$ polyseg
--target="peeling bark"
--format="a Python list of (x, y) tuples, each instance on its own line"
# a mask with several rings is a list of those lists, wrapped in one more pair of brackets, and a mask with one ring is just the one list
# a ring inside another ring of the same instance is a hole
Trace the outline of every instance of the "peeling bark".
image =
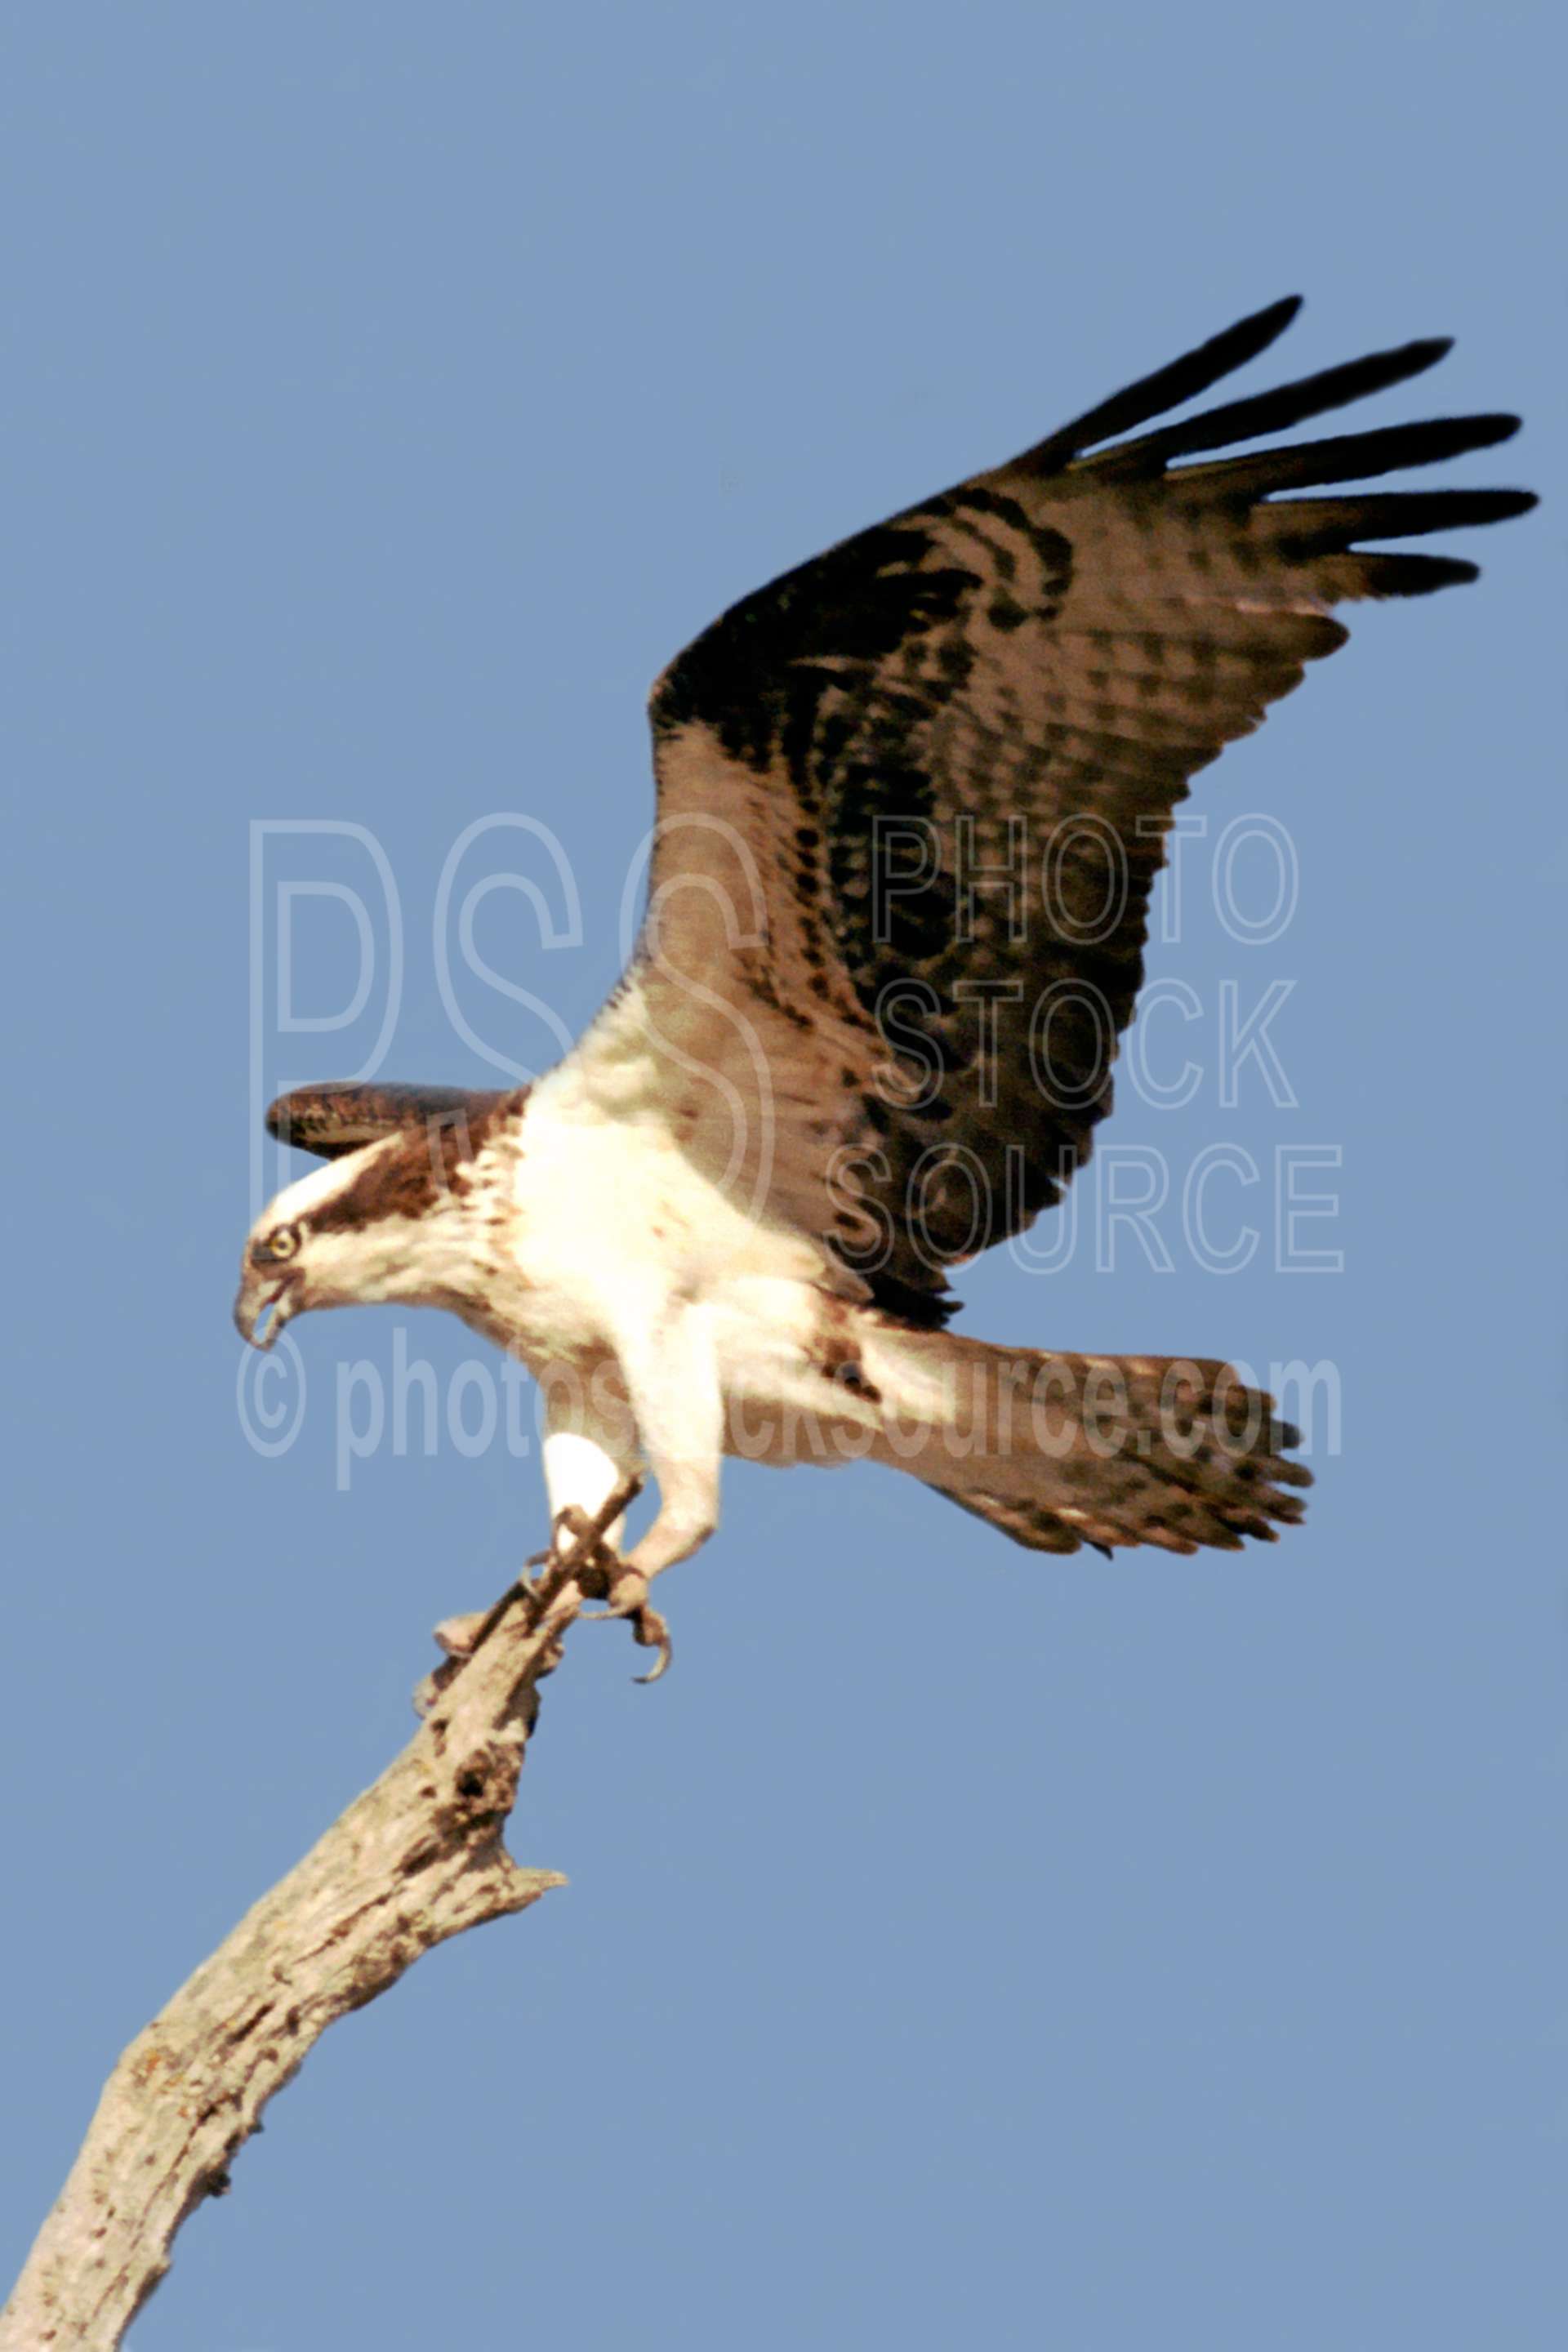
[(632, 1498), (624, 1488), (534, 1583), (516, 1586), (480, 1624), (470, 1654), (441, 1668), (426, 1687), (426, 1717), (410, 1744), (287, 1876), (261, 1898), (122, 2054), (107, 2083), (79, 2156), (0, 2319), (0, 2352), (112, 2352), (169, 2266), (176, 2231), (205, 2198), (227, 2192), (231, 2165), (270, 2099), (297, 2072), (318, 2038), (334, 2021), (382, 1994), (424, 1953), (467, 1928), (523, 1910), (565, 1880), (553, 1872), (520, 1868), (501, 1843), (538, 1709), (538, 1684), (559, 1662), (562, 1637), (588, 1598), (604, 1598), (607, 1579), (599, 1538)]

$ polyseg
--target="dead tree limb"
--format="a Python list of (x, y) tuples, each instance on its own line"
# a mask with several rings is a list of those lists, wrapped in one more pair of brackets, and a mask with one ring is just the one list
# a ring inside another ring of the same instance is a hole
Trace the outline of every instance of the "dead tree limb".
[[(515, 1585), (471, 1635), (471, 1653), (432, 1677), (425, 1721), (406, 1748), (243, 1920), (125, 2051), (107, 2082), (83, 2146), (0, 2319), (0, 2352), (111, 2352), (169, 2266), (174, 2235), (199, 2203), (229, 2189), (229, 2167), (267, 2106), (331, 2022), (385, 1991), (420, 1955), (468, 1927), (525, 1909), (563, 1878), (515, 1864), (501, 1843), (538, 1709), (538, 1684), (558, 1663), (563, 1635), (588, 1599), (605, 1597), (606, 1574), (601, 1539), (636, 1491), (623, 1488), (532, 1582)], [(654, 1640), (652, 1612), (637, 1620), (638, 1639)]]

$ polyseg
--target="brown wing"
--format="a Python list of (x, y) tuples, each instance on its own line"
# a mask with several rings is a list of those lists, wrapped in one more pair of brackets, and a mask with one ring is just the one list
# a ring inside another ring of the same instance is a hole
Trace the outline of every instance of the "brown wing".
[(280, 1141), (331, 1160), (395, 1133), (428, 1129), (433, 1135), (459, 1127), (473, 1134), (481, 1133), (498, 1107), (510, 1098), (506, 1093), (416, 1084), (343, 1083), (305, 1086), (276, 1099), (265, 1114), (268, 1131)]
[(1432, 340), (1369, 357), (1087, 454), (1205, 389), (1273, 341), (1300, 307), (1291, 299), (1246, 320), (1005, 465), (860, 534), (741, 602), (681, 654), (658, 680), (651, 702), (659, 799), (648, 925), (630, 979), (677, 1088), (670, 1118), (687, 1149), (807, 1231), (826, 1234), (885, 1304), (926, 1321), (941, 1319), (947, 1266), (1018, 1229), (1059, 1195), (1111, 1103), (1110, 1066), (1140, 988), (1149, 895), (1187, 781), (1346, 636), (1327, 608), (1346, 598), (1418, 594), (1476, 576), (1474, 565), (1444, 556), (1362, 551), (1357, 542), (1500, 520), (1535, 503), (1527, 493), (1466, 489), (1279, 498), (1453, 457), (1507, 438), (1518, 419), (1495, 415), (1420, 423), (1179, 467), (1172, 463), (1279, 430), (1425, 371), (1449, 347)]

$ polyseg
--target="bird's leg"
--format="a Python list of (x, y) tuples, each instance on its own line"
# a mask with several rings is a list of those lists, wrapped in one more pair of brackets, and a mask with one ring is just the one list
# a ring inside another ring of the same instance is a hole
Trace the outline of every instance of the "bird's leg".
[[(563, 1528), (574, 1539), (582, 1537), (620, 1485), (636, 1471), (620, 1446), (614, 1452), (580, 1425), (567, 1422), (557, 1407), (542, 1441), (543, 1470), (552, 1524), (552, 1549), (560, 1553)], [(605, 1529), (600, 1544), (612, 1554), (617, 1551), (625, 1525), (624, 1512)]]
[(592, 1435), (579, 1422), (568, 1423), (563, 1415), (548, 1431), (543, 1441), (544, 1471), (552, 1519), (552, 1552), (557, 1559), (590, 1537), (595, 1540), (574, 1571), (585, 1597), (610, 1602), (606, 1614), (626, 1616), (638, 1645), (657, 1650), (658, 1659), (644, 1681), (657, 1680), (668, 1664), (671, 1650), (668, 1630), (662, 1617), (648, 1606), (646, 1582), (630, 1582), (617, 1549), (625, 1523), (624, 1512), (597, 1533), (605, 1506), (628, 1478), (624, 1437), (613, 1453), (599, 1439), (611, 1433), (604, 1429)]
[[(606, 1537), (624, 1523), (626, 1510), (636, 1498), (643, 1483), (639, 1473), (619, 1479), (595, 1513), (569, 1505), (557, 1514), (550, 1549), (529, 1559), (522, 1573), (489, 1609), (444, 1620), (434, 1630), (434, 1637), (453, 1662), (462, 1663), (479, 1648), (516, 1600), (527, 1593), (541, 1598), (540, 1584), (529, 1581), (528, 1570), (550, 1567), (567, 1570), (585, 1597), (605, 1598), (621, 1563)], [(610, 1504), (616, 1505), (614, 1517), (605, 1517)]]
[[(550, 1559), (558, 1561), (590, 1537), (594, 1545), (573, 1566), (584, 1594), (606, 1601), (605, 1615), (627, 1618), (637, 1643), (659, 1654), (645, 1681), (657, 1680), (668, 1664), (671, 1642), (664, 1620), (649, 1604), (649, 1580), (698, 1549), (717, 1524), (724, 1414), (716, 1349), (707, 1313), (691, 1302), (640, 1300), (616, 1348), (631, 1410), (626, 1427), (554, 1397), (542, 1450), (552, 1529)], [(624, 1507), (599, 1530), (605, 1507), (622, 1488), (635, 1494), (645, 1464), (658, 1480), (661, 1507), (652, 1525), (623, 1561), (618, 1553)], [(470, 1654), (496, 1618), (495, 1611), (447, 1621), (437, 1629), (437, 1640), (456, 1659)]]
[(642, 1454), (659, 1487), (660, 1508), (653, 1523), (623, 1562), (609, 1585), (607, 1614), (631, 1618), (641, 1643), (652, 1627), (661, 1651), (660, 1663), (647, 1679), (655, 1679), (668, 1661), (668, 1633), (648, 1603), (649, 1580), (695, 1551), (717, 1526), (724, 1410), (710, 1318), (698, 1305), (672, 1302), (621, 1345), (620, 1357)]
[[(439, 1695), (487, 1640), (517, 1602), (526, 1599), (536, 1607), (536, 1624), (552, 1605), (566, 1582), (575, 1580), (582, 1593), (604, 1589), (617, 1560), (604, 1544), (605, 1531), (620, 1523), (644, 1482), (637, 1472), (620, 1481), (593, 1517), (572, 1510), (569, 1517), (580, 1523), (575, 1530), (556, 1528), (558, 1540), (551, 1549), (527, 1561), (523, 1572), (488, 1611), (448, 1619), (435, 1628), (435, 1638), (447, 1654), (444, 1663), (423, 1679), (413, 1696), (416, 1713), (428, 1716)], [(638, 1642), (660, 1648), (659, 1664), (643, 1681), (656, 1680), (668, 1662), (670, 1642), (661, 1620), (647, 1611), (636, 1628)], [(528, 1569), (554, 1565), (559, 1580), (553, 1588), (528, 1578)], [(541, 1671), (551, 1672), (559, 1659), (559, 1640)], [(598, 1565), (598, 1554), (610, 1563), (609, 1570)]]
[(625, 1507), (599, 1529), (605, 1506), (620, 1492), (628, 1502), (641, 1485), (641, 1473), (629, 1455), (625, 1432), (613, 1431), (574, 1388), (560, 1382), (547, 1393), (547, 1425), (541, 1448), (552, 1528), (549, 1549), (525, 1561), (521, 1578), (495, 1608), (449, 1617), (435, 1628), (435, 1640), (451, 1659), (468, 1658), (532, 1570), (560, 1561), (590, 1536), (594, 1542), (574, 1566), (583, 1590), (590, 1598), (605, 1599), (618, 1564), (617, 1549), (625, 1523)]
[(624, 1512), (598, 1534), (595, 1522), (624, 1476), (622, 1465), (602, 1444), (577, 1427), (556, 1424), (545, 1433), (542, 1448), (545, 1480), (552, 1515), (551, 1557), (557, 1560), (592, 1538), (591, 1548), (582, 1555), (576, 1577), (586, 1598), (606, 1600), (619, 1566), (618, 1549), (625, 1526)]

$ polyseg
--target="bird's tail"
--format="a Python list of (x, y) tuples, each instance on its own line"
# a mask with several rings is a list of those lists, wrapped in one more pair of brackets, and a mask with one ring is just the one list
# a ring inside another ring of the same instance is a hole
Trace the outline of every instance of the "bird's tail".
[(1205, 1546), (1237, 1549), (1246, 1535), (1275, 1539), (1276, 1524), (1300, 1520), (1310, 1472), (1281, 1454), (1300, 1442), (1298, 1431), (1278, 1418), (1272, 1399), (1245, 1385), (1228, 1365), (1207, 1360), (1054, 1354), (993, 1345), (942, 1331), (912, 1330), (867, 1317), (857, 1374), (882, 1424), (872, 1457), (909, 1472), (1027, 1549), (1066, 1553), (1086, 1542), (1103, 1548), (1145, 1543), (1185, 1554)]

